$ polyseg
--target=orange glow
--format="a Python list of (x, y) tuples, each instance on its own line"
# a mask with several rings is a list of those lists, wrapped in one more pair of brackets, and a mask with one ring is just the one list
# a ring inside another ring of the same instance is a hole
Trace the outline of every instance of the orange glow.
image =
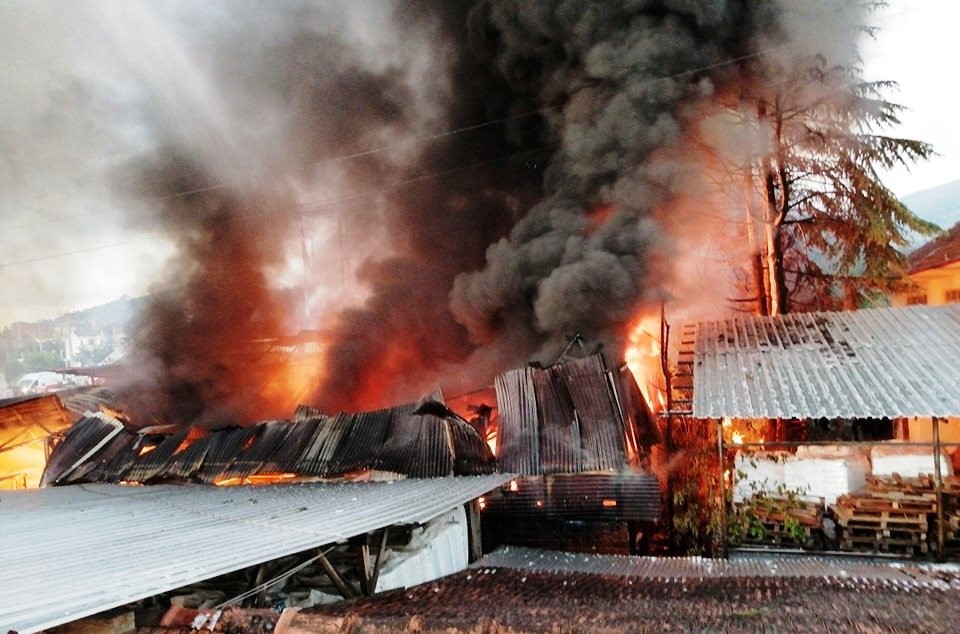
[(265, 375), (259, 395), (264, 401), (266, 409), (258, 415), (263, 418), (288, 416), (298, 405), (309, 401), (313, 391), (319, 383), (323, 368), (322, 356), (315, 352), (302, 353), (297, 351), (277, 350), (273, 360), (265, 370)]
[(496, 393), (494, 388), (490, 387), (447, 399), (445, 405), (454, 412), (467, 421), (481, 434), (494, 456), (496, 455), (499, 422)]
[(590, 209), (587, 214), (588, 224), (585, 228), (585, 232), (589, 235), (593, 235), (599, 228), (605, 225), (617, 209), (616, 205), (612, 204), (607, 204), (603, 205), (598, 205)]
[(613, 508), (617, 506), (617, 500), (613, 499), (603, 499), (601, 503), (603, 508)]
[(482, 496), (478, 498), (478, 504), (479, 508), (481, 511), (485, 510), (487, 505), (486, 498)]
[(509, 484), (509, 489), (511, 492), (515, 492), (519, 491), (519, 485), (517, 480), (511, 480)]
[(498, 455), (497, 454), (498, 438), (498, 428), (493, 428), (488, 431), (486, 441), (490, 449), (494, 456)]
[(735, 445), (758, 443), (762, 445), (767, 439), (765, 434), (772, 433), (768, 421), (762, 419), (758, 420), (724, 418), (722, 421), (722, 430), (724, 442)]
[(284, 474), (264, 475), (257, 475), (246, 477), (241, 477), (227, 478), (220, 480), (216, 480), (213, 484), (217, 486), (261, 485), (289, 482), (293, 481), (300, 477), (296, 474), (282, 473)]
[(629, 330), (628, 343), (624, 356), (626, 364), (632, 373), (642, 393), (648, 404), (655, 413), (665, 407), (666, 401), (665, 393), (659, 384), (658, 378), (662, 375), (660, 353), (660, 315), (645, 315), (636, 320)]
[(129, 418), (123, 411), (118, 409), (112, 408), (104, 404), (100, 404), (99, 408), (102, 413), (113, 418), (122, 422), (129, 422)]

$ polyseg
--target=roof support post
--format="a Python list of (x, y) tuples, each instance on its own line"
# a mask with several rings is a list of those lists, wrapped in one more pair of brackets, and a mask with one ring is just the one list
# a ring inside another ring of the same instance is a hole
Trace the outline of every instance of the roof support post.
[(481, 522), (479, 504), (479, 500), (475, 499), (465, 505), (468, 534), (468, 561), (471, 563), (482, 557), (482, 545)]
[(370, 564), (369, 533), (361, 537), (355, 542), (353, 547), (357, 560), (360, 583), (360, 591), (363, 596), (372, 596), (372, 590), (369, 586), (369, 581), (371, 577)]
[(937, 560), (941, 562), (945, 560), (945, 534), (944, 519), (943, 496), (943, 481), (940, 462), (941, 456), (940, 423), (943, 420), (937, 417), (932, 417), (932, 424), (933, 450), (936, 499), (937, 503)]
[(718, 462), (720, 521), (720, 541), (721, 547), (720, 556), (724, 559), (728, 559), (727, 532), (727, 501), (725, 468), (725, 450), (723, 438), (722, 419), (715, 419), (715, 427), (717, 440)]
[(388, 537), (389, 526), (385, 526), (382, 530), (380, 542), (371, 577), (368, 585), (370, 590), (370, 596), (376, 593), (376, 588), (381, 568), (382, 559), (385, 551)]

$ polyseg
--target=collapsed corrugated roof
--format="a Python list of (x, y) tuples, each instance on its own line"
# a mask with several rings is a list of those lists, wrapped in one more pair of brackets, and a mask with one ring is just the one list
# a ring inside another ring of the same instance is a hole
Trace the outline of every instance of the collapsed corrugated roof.
[(175, 486), (129, 487), (114, 485), (71, 486), (3, 493), (0, 532), (5, 538), (0, 560), (4, 583), (3, 600), (0, 604), (0, 631), (35, 632), (193, 583), (393, 525), (424, 523), (509, 481), (509, 475), (492, 475), (466, 478), (415, 479), (373, 483), (319, 483), (234, 487)]
[(521, 474), (572, 473), (619, 469), (635, 463), (638, 445), (645, 446), (657, 442), (656, 425), (628, 369), (608, 370), (602, 355), (593, 355), (542, 369), (530, 367), (509, 371), (497, 377), (496, 386), (499, 415), (498, 457), (502, 470)]
[(52, 455), (43, 479), (43, 485), (88, 482), (155, 482), (186, 479), (206, 483), (262, 475), (291, 474), (301, 476), (335, 477), (364, 470), (384, 471), (420, 478), (491, 473), (496, 470), (495, 459), (484, 441), (471, 426), (441, 404), (430, 402), (361, 413), (312, 418), (298, 423), (271, 421), (243, 428), (226, 429), (210, 432), (195, 427), (161, 435), (127, 430), (104, 415), (81, 418)]
[(693, 415), (700, 418), (792, 418), (960, 416), (960, 305), (873, 309), (857, 311), (791, 314), (772, 317), (743, 316), (698, 324), (695, 343)]

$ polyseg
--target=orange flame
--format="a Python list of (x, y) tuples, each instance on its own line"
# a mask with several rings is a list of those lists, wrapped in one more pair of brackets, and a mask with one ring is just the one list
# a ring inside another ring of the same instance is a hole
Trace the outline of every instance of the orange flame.
[(646, 315), (637, 319), (629, 330), (628, 343), (624, 356), (626, 364), (632, 373), (646, 400), (652, 410), (658, 411), (665, 406), (665, 394), (657, 379), (661, 374), (660, 325), (660, 315)]

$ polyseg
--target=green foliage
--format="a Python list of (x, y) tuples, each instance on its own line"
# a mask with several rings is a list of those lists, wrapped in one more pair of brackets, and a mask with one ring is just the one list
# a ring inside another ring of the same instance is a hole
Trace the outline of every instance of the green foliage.
[(673, 551), (685, 555), (712, 555), (717, 549), (722, 534), (720, 509), (718, 504), (720, 487), (717, 452), (714, 436), (709, 426), (698, 420), (682, 418), (676, 419), (672, 436), (677, 449), (678, 460), (672, 464), (673, 468), (671, 475), (673, 512), (670, 533)]
[[(805, 542), (807, 537), (804, 526), (794, 514), (806, 508), (803, 498), (809, 491), (802, 489), (787, 488), (782, 482), (772, 486), (767, 480), (762, 482), (752, 481), (748, 487), (751, 493), (747, 500), (739, 504), (734, 504), (731, 489), (726, 501), (729, 510), (727, 521), (727, 538), (729, 544), (737, 546), (749, 541), (758, 542), (768, 538), (768, 532), (763, 520), (772, 518), (783, 524), (783, 536), (796, 543), (801, 544)], [(735, 475), (737, 480), (743, 480), (747, 474), (738, 469)]]
[[(741, 98), (757, 112), (757, 125), (767, 134), (771, 150), (755, 160), (751, 168), (760, 199), (767, 201), (761, 222), (773, 233), (775, 265), (781, 269), (768, 274), (782, 292), (780, 311), (822, 310), (859, 307), (875, 303), (879, 295), (904, 290), (907, 261), (901, 250), (913, 234), (932, 235), (940, 229), (914, 215), (880, 180), (879, 170), (912, 165), (936, 154), (929, 143), (881, 135), (882, 131), (898, 124), (902, 108), (884, 97), (896, 84), (888, 81), (863, 81), (860, 62), (832, 66), (823, 56), (815, 55), (793, 60), (791, 65), (753, 61), (751, 71), (763, 79)], [(878, 3), (860, 2), (861, 7), (872, 10)]]

